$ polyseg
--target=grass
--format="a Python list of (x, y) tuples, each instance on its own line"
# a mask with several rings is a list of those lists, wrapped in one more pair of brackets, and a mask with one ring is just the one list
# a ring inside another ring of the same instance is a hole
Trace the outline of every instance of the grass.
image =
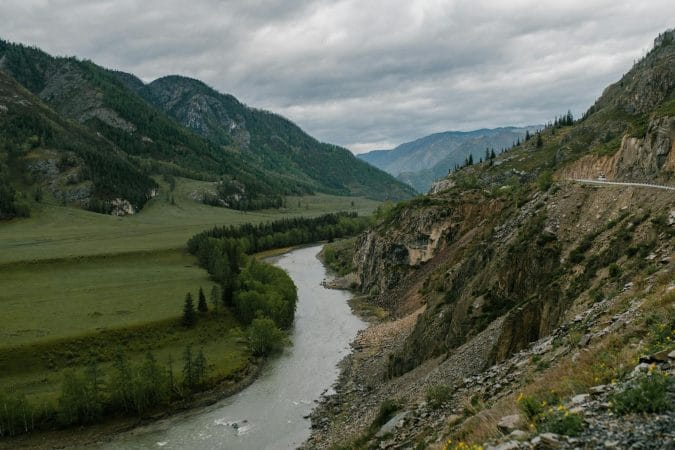
[(209, 377), (213, 379), (236, 378), (238, 374), (248, 363), (250, 355), (238, 323), (230, 316), (215, 317), (208, 315), (201, 318), (196, 327), (187, 330), (179, 325), (177, 318), (131, 327), (118, 328), (82, 335), (71, 338), (48, 340), (33, 344), (0, 350), (0, 390), (25, 393), (32, 403), (38, 405), (42, 402), (53, 402), (57, 399), (63, 379), (69, 368), (81, 370), (91, 363), (96, 361), (103, 373), (107, 372), (117, 352), (123, 352), (133, 364), (144, 360), (146, 353), (152, 351), (159, 363), (166, 367), (171, 358), (176, 379), (182, 379), (182, 355), (186, 346), (192, 344), (194, 351), (202, 350), (209, 365)]
[(208, 295), (213, 284), (205, 271), (197, 266), (195, 258), (181, 250), (130, 253), (107, 256), (72, 258), (42, 262), (7, 264), (0, 267), (1, 282), (0, 303), (4, 316), (4, 323), (0, 333), (0, 349), (40, 341), (79, 335), (110, 328), (134, 326), (151, 321), (157, 321), (175, 317), (181, 314), (185, 294), (189, 291), (196, 297), (200, 285)]
[(108, 216), (61, 205), (46, 192), (42, 202), (31, 204), (31, 218), (0, 222), (0, 306), (3, 312), (3, 325), (0, 329), (0, 391), (25, 393), (33, 404), (53, 403), (58, 396), (62, 380), (68, 368), (80, 370), (95, 360), (105, 372), (114, 356), (122, 349), (132, 363), (141, 361), (150, 350), (163, 366), (172, 358), (176, 375), (181, 379), (183, 351), (188, 344), (205, 353), (212, 379), (236, 379), (248, 365), (251, 355), (239, 323), (227, 313), (202, 315), (196, 327), (187, 330), (178, 324), (186, 292), (190, 291), (195, 299), (200, 285), (208, 297), (212, 284), (208, 275), (184, 249), (188, 237), (216, 225), (252, 223), (275, 220), (283, 217), (314, 216), (341, 210), (357, 211), (361, 215), (371, 214), (379, 202), (362, 198), (322, 195), (286, 198), (286, 208), (246, 213), (204, 205), (194, 200), (195, 193), (212, 188), (212, 183), (178, 178), (174, 192), (159, 178), (162, 190), (139, 214), (125, 217)]
[[(12, 262), (94, 255), (182, 248), (191, 236), (215, 225), (253, 223), (272, 221), (283, 217), (316, 216), (329, 212), (344, 210), (355, 210), (361, 215), (368, 215), (378, 206), (380, 202), (363, 198), (333, 196), (321, 194), (301, 197), (287, 197), (287, 207), (279, 210), (267, 210), (244, 212), (208, 206), (194, 201), (191, 197), (192, 193), (209, 188), (213, 183), (178, 178), (174, 193), (169, 194), (167, 189), (151, 200), (141, 212), (133, 216), (119, 217), (97, 214), (76, 208), (60, 206), (46, 195), (43, 203), (32, 203), (31, 208), (31, 217), (0, 223), (0, 264)], [(169, 200), (171, 195), (174, 199), (174, 204)]]

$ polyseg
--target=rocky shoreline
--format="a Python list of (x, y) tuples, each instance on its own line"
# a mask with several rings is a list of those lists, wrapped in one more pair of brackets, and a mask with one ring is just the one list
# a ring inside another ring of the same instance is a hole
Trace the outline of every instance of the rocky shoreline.
[[(330, 448), (348, 443), (367, 435), (363, 448), (397, 449), (426, 448), (444, 449), (444, 434), (459, 430), (470, 416), (475, 401), (497, 404), (512, 398), (514, 407), (516, 393), (525, 390), (534, 377), (543, 376), (542, 370), (562, 361), (573, 361), (589, 351), (591, 345), (621, 329), (626, 329), (638, 316), (644, 302), (633, 298), (632, 286), (626, 286), (623, 295), (596, 303), (560, 326), (548, 336), (535, 342), (501, 363), (488, 367), (472, 367), (472, 361), (481, 360), (480, 353), (494, 344), (501, 324), (497, 322), (470, 341), (448, 355), (434, 359), (398, 378), (388, 379), (384, 376), (388, 355), (401, 346), (413, 327), (418, 313), (395, 320), (371, 322), (368, 328), (360, 332), (351, 344), (352, 351), (340, 364), (340, 375), (332, 390), (324, 396), (311, 414), (312, 434), (301, 448), (305, 450)], [(658, 414), (630, 414), (618, 417), (609, 406), (611, 397), (642, 373), (655, 371), (675, 377), (675, 350), (644, 357), (623, 383), (592, 386), (587, 393), (569, 397), (563, 404), (576, 414), (582, 415), (585, 426), (582, 435), (571, 437), (549, 433), (533, 433), (526, 424), (504, 426), (500, 422), (501, 437), (485, 439), (485, 448), (501, 450), (549, 448), (631, 448), (642, 449), (675, 448), (675, 414), (673, 410)], [(377, 430), (369, 429), (382, 402), (393, 399), (399, 402), (399, 412)], [(428, 387), (443, 383), (453, 391), (442, 405), (430, 405), (426, 396)], [(569, 339), (580, 329), (588, 330), (576, 342)], [(675, 403), (675, 386), (671, 386), (670, 399)], [(511, 416), (487, 418), (495, 423)], [(609, 317), (606, 313), (620, 309)]]

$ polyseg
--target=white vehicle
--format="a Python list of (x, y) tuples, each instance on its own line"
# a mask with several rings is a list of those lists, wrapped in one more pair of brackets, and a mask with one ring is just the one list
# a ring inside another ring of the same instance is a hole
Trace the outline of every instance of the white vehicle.
[(598, 181), (607, 181), (607, 180), (606, 176), (602, 173), (598, 175), (597, 180)]

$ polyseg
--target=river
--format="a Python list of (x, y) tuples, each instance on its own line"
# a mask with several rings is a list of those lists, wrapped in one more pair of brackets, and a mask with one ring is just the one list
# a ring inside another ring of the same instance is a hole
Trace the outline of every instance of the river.
[(291, 335), (292, 344), (281, 355), (270, 360), (257, 380), (243, 391), (208, 407), (173, 416), (122, 434), (102, 447), (108, 449), (246, 449), (255, 450), (296, 448), (310, 435), (310, 421), (302, 417), (308, 415), (323, 392), (331, 387), (338, 375), (337, 363), (350, 351), (349, 344), (359, 330), (365, 328), (365, 323), (353, 315), (347, 302), (351, 294), (345, 291), (325, 289), (320, 283), (326, 276), (326, 270), (316, 257), (322, 246), (312, 246), (291, 251), (275, 259), (274, 264), (288, 272), (298, 288), (298, 300), (294, 326)]

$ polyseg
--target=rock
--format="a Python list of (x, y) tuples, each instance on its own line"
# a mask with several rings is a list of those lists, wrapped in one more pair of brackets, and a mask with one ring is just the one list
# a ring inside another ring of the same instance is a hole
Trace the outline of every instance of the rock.
[(462, 420), (463, 416), (455, 414), (451, 414), (451, 415), (447, 417), (447, 422), (448, 426), (453, 426), (460, 422)]
[[(669, 356), (668, 350), (663, 350), (663, 351), (656, 353), (652, 355), (642, 356), (639, 358), (639, 362), (648, 364), (655, 363), (664, 362), (668, 362)], [(671, 353), (675, 352), (675, 351), (671, 352)]]
[(495, 446), (489, 446), (488, 445), (487, 450), (515, 450), (520, 448), (520, 444), (518, 442), (514, 441), (508, 441)]
[(511, 432), (514, 430), (518, 429), (522, 422), (520, 415), (516, 414), (502, 417), (498, 423), (497, 426), (500, 431), (506, 434)]
[(408, 411), (404, 411), (397, 414), (383, 425), (380, 429), (376, 434), (375, 437), (382, 437), (387, 434), (393, 432), (400, 422), (402, 423), (408, 416), (411, 413)]
[(582, 336), (579, 342), (579, 346), (582, 347), (583, 347), (589, 344), (592, 336), (590, 334), (586, 334)]
[(596, 395), (601, 394), (607, 391), (608, 389), (609, 388), (605, 385), (598, 385), (590, 388), (589, 390), (592, 395)]
[(649, 364), (645, 362), (642, 362), (636, 366), (635, 367), (633, 370), (633, 373), (636, 374), (642, 372), (646, 372), (649, 370), (650, 364)]
[(578, 405), (583, 403), (591, 396), (588, 394), (580, 394), (573, 397), (572, 396), (571, 403), (574, 405)]
[(509, 434), (509, 438), (510, 437), (519, 441), (526, 441), (529, 435), (528, 433), (522, 430), (516, 429)]
[(539, 436), (541, 439), (541, 444), (536, 448), (551, 449), (556, 449), (562, 446), (559, 435), (552, 433), (543, 433)]
[(671, 359), (675, 359), (675, 350), (671, 351), (668, 355), (668, 358)]

